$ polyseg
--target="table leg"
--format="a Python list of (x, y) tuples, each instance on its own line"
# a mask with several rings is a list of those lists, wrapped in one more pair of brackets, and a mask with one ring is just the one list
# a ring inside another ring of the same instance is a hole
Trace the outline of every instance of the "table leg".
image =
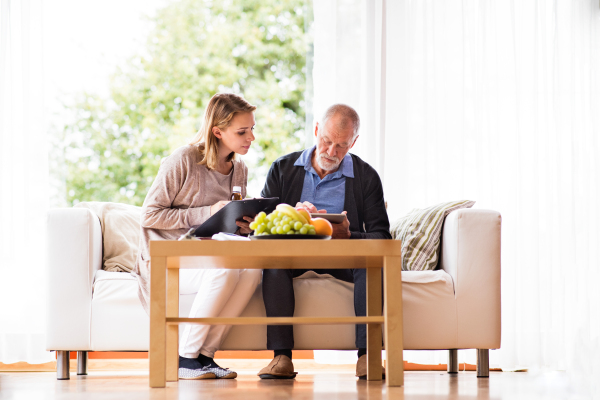
[(401, 261), (401, 257), (393, 256), (386, 256), (384, 259), (384, 293), (385, 337), (387, 361), (386, 368), (386, 386), (403, 386), (404, 382), (403, 369), (403, 324), (402, 301)]
[(150, 322), (149, 377), (150, 387), (157, 388), (165, 387), (165, 373), (166, 311), (166, 284), (165, 280), (166, 270), (166, 257), (151, 257), (150, 267), (151, 271), (150, 302)]
[[(178, 381), (178, 351), (179, 325), (168, 325), (166, 333), (166, 381)], [(179, 268), (167, 268), (167, 305), (166, 316), (175, 318), (179, 317)]]
[[(382, 360), (381, 356), (382, 346), (382, 328), (380, 324), (367, 324), (367, 380), (371, 380), (382, 381)], [(369, 259), (367, 267), (366, 276), (367, 316), (381, 316), (382, 304), (381, 287), (381, 259)]]

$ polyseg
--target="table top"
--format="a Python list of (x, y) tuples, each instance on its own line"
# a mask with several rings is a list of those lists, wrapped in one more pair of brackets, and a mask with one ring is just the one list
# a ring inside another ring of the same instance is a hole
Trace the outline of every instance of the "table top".
[(150, 241), (150, 257), (156, 257), (207, 256), (214, 257), (338, 257), (366, 257), (401, 256), (401, 242), (396, 240), (363, 240), (359, 239), (345, 240), (286, 240), (252, 241), (216, 241), (188, 240), (184, 241), (166, 240)]

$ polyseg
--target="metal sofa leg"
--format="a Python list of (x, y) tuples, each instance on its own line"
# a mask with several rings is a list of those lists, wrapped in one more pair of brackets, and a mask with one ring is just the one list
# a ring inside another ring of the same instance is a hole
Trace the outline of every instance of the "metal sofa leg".
[(489, 349), (477, 349), (477, 377), (489, 377)]
[(450, 373), (458, 373), (459, 368), (458, 365), (458, 350), (456, 349), (452, 349), (448, 350), (448, 359), (447, 372)]
[(57, 351), (57, 380), (70, 380), (70, 351)]
[(87, 375), (88, 361), (88, 352), (86, 351), (78, 351), (77, 354), (77, 375)]

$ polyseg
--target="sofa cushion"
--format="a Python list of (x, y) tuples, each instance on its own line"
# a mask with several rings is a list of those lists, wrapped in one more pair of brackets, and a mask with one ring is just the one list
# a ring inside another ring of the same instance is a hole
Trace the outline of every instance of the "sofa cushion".
[(137, 294), (138, 283), (134, 276), (128, 273), (100, 271), (96, 272), (93, 290), (91, 313), (91, 341), (92, 351), (147, 351), (149, 344), (149, 318), (142, 306)]
[[(452, 277), (443, 270), (406, 272), (402, 274), (403, 285), (404, 341), (405, 349), (440, 349), (457, 348), (457, 321)], [(96, 273), (93, 291), (91, 333), (91, 343), (93, 351), (147, 351), (149, 344), (149, 319), (140, 302), (137, 293), (137, 281), (129, 274), (101, 271)], [(319, 275), (309, 272), (293, 280), (296, 300), (295, 316), (307, 317), (354, 316), (353, 297), (353, 284), (335, 279), (328, 275)], [(354, 349), (354, 325), (294, 325), (295, 349), (326, 349), (347, 350)], [(233, 326), (221, 347), (222, 350), (266, 350), (266, 325)], [(262, 295), (262, 290), (259, 286), (241, 316), (266, 316)], [(195, 294), (180, 295), (180, 316), (188, 318)]]
[(405, 271), (415, 271), (434, 270), (438, 264), (441, 232), (444, 220), (449, 213), (459, 209), (472, 207), (476, 201), (463, 200), (443, 203), (424, 209), (413, 209), (410, 213), (394, 222), (390, 231), (394, 239), (401, 240), (402, 244), (402, 269)]
[(140, 229), (141, 207), (118, 203), (104, 202), (82, 202), (74, 206), (91, 209), (98, 217), (101, 224), (103, 240), (103, 269), (107, 271), (116, 272), (131, 272), (134, 267), (139, 247)]

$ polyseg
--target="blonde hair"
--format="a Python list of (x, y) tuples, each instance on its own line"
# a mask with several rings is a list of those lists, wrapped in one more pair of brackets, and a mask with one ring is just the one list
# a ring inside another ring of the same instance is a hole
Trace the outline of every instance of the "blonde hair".
[[(202, 159), (199, 164), (206, 165), (209, 170), (216, 169), (218, 165), (218, 146), (219, 140), (213, 133), (213, 128), (216, 127), (222, 130), (228, 127), (236, 113), (251, 112), (256, 111), (256, 106), (252, 105), (240, 96), (229, 93), (217, 93), (211, 98), (205, 111), (203, 123), (199, 131), (190, 143), (190, 145), (198, 145)], [(228, 162), (235, 159), (236, 152), (233, 152), (226, 157)]]

